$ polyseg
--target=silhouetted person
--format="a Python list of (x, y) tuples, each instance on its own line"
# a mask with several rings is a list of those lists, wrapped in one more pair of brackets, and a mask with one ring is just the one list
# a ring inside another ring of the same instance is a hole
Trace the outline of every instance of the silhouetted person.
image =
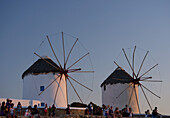
[(52, 106), (52, 117), (56, 116), (55, 115), (55, 110), (56, 108), (54, 104)]
[(85, 115), (89, 115), (89, 110), (87, 106), (85, 110)]
[(66, 112), (66, 114), (70, 114), (70, 105), (67, 105)]
[(156, 106), (152, 113), (153, 118), (157, 118), (158, 114), (159, 116), (157, 109), (157, 108)]
[(37, 109), (37, 105), (34, 105), (34, 107), (32, 111), (32, 115), (36, 117), (39, 117), (39, 110)]

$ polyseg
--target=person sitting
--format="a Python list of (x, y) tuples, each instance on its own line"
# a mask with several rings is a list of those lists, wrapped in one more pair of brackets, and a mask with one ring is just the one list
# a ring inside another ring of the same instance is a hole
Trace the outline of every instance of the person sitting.
[(151, 117), (150, 111), (148, 110), (146, 111), (145, 112), (145, 118), (150, 117)]
[(116, 107), (114, 113), (115, 117), (117, 117), (121, 118), (122, 116), (120, 112), (118, 107)]
[(26, 109), (25, 116), (29, 116), (27, 117), (31, 116), (31, 108), (32, 110), (31, 106), (28, 106), (28, 109)]

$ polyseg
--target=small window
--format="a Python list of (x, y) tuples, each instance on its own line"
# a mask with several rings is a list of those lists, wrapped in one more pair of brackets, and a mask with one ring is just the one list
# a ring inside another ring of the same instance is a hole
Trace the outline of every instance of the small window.
[(44, 91), (44, 86), (40, 86), (40, 91)]
[(45, 106), (45, 103), (41, 103), (41, 107)]

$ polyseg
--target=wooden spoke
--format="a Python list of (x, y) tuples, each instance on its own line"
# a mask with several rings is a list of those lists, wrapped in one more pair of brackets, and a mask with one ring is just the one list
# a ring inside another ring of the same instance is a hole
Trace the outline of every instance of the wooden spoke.
[(124, 49), (125, 48), (122, 48), (123, 52), (128, 63), (135, 77), (137, 78), (137, 77), (132, 67), (132, 65), (131, 65), (129, 60)]
[(142, 61), (142, 62), (138, 71), (137, 76), (138, 77), (142, 67), (145, 60), (149, 52), (148, 50), (147, 53), (145, 55), (143, 60)]
[(57, 77), (59, 77), (61, 76), (57, 76), (56, 80), (55, 78), (54, 81), (51, 82), (40, 94), (39, 92), (39, 96), (50, 86), (59, 78)]
[(33, 53), (42, 59), (49, 64), (55, 68), (59, 71), (61, 71), (61, 69), (55, 66), (46, 60), (42, 57), (36, 53), (35, 52)]
[(116, 99), (120, 97), (119, 96), (123, 94), (130, 86), (131, 88), (132, 82), (128, 87), (123, 90), (116, 98)]
[[(133, 54), (132, 65), (133, 70), (135, 70), (134, 67), (134, 58), (136, 49), (136, 45), (134, 48)], [(133, 80), (134, 78), (134, 71), (133, 74), (132, 73), (133, 76)]]
[(62, 76), (61, 74), (60, 78), (57, 88), (56, 93), (54, 99), (54, 103), (55, 105), (55, 101), (57, 96), (58, 90), (60, 86), (61, 78), (62, 80)]
[(68, 76), (68, 77), (80, 85), (87, 89), (91, 91), (93, 91), (93, 90), (87, 87), (76, 80), (74, 79), (70, 76)]
[(161, 80), (141, 80), (144, 82), (164, 82)]
[(157, 64), (155, 65), (143, 74), (138, 78), (140, 78), (149, 72), (159, 64)]
[(64, 63), (64, 69), (66, 69), (66, 64), (65, 55), (65, 51), (64, 40), (64, 36), (62, 31), (62, 39), (63, 51)]
[(133, 89), (132, 87), (131, 95), (129, 100), (128, 105), (129, 107), (130, 104), (133, 93)]
[(150, 104), (148, 99), (141, 85), (140, 86), (141, 88), (146, 100), (152, 112), (152, 109), (151, 104)]
[(141, 114), (140, 110), (139, 103), (137, 96), (136, 89), (135, 90), (135, 86), (134, 84), (134, 88), (133, 88), (135, 92), (136, 100), (136, 102), (138, 106), (139, 113)]
[(67, 106), (68, 104), (68, 90), (67, 81), (67, 77), (65, 77), (66, 85), (66, 89), (67, 101)]
[(73, 89), (77, 95), (80, 101), (83, 103), (83, 102), (80, 97), (73, 85), (69, 78), (67, 76), (67, 79), (70, 83)]
[[(150, 77), (142, 77), (141, 76), (140, 81), (149, 80), (147, 79), (152, 79), (151, 75)], [(141, 78), (142, 78), (142, 79), (141, 80)]]
[(73, 66), (81, 60), (86, 56), (90, 53), (89, 52), (80, 58), (74, 63), (69, 67), (67, 69), (71, 68)]
[(142, 88), (143, 87), (148, 91), (154, 95), (159, 98), (161, 98), (161, 97), (157, 95), (147, 88), (143, 85), (141, 83)]
[(68, 60), (73, 49), (78, 40), (78, 37), (77, 39), (74, 43), (71, 49), (70, 48), (70, 52), (69, 52), (66, 60), (65, 65), (67, 64)]
[(70, 69), (69, 68), (68, 73), (76, 72), (81, 70), (81, 68), (77, 68), (79, 69)]
[(121, 67), (114, 61), (115, 64), (123, 71), (125, 70)]
[(49, 38), (48, 35), (46, 36), (50, 45), (52, 51), (60, 67), (61, 68), (62, 68), (61, 64), (58, 59), (55, 53), (51, 43)]
[(66, 85), (66, 89), (67, 101), (67, 105), (68, 103), (68, 90), (67, 81), (67, 77), (65, 76)]
[(94, 73), (96, 71), (75, 71), (73, 72), (80, 73)]

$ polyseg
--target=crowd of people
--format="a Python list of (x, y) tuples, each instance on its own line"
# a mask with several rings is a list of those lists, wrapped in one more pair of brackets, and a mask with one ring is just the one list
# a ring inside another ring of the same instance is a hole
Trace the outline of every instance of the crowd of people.
[(4, 100), (4, 102), (2, 102), (2, 105), (0, 102), (0, 114), (1, 116), (5, 116), (12, 117), (13, 118), (18, 116), (16, 115), (21, 115), (21, 110), (22, 106), (20, 102), (18, 102), (17, 107), (17, 109), (14, 109), (14, 103), (12, 103), (12, 100), (7, 99), (6, 104)]
[[(121, 110), (117, 107), (116, 106), (114, 110), (113, 107), (108, 105), (107, 106), (103, 104), (102, 107), (96, 106), (94, 108), (94, 103), (93, 105), (91, 101), (90, 103), (86, 109), (85, 111), (85, 115), (102, 115), (106, 117), (107, 118), (116, 118), (129, 117), (133, 117), (133, 115), (132, 108), (128, 107), (128, 105), (124, 105), (126, 106), (122, 109)], [(19, 101), (16, 108), (14, 108), (14, 103), (12, 103), (12, 100), (7, 99), (7, 101), (2, 102), (2, 105), (0, 102), (0, 116), (6, 116), (10, 118), (16, 118), (19, 114), (19, 116), (24, 115), (22, 116), (32, 117), (30, 116), (40, 117), (40, 115), (39, 111), (36, 104), (34, 107), (28, 106), (28, 108), (26, 108), (25, 112), (21, 112), (22, 110), (22, 106), (20, 102)], [(48, 107), (46, 103), (43, 112), (45, 113), (42, 115), (51, 117), (56, 116), (55, 111), (56, 108), (54, 104), (53, 105)], [(152, 114), (151, 115), (149, 110), (145, 111), (145, 118), (149, 117), (153, 118), (157, 118), (160, 114), (159, 115), (158, 111), (156, 106), (155, 108), (152, 112)], [(70, 114), (70, 106), (69, 104), (65, 110), (66, 115), (67, 114)]]
[[(105, 116), (107, 118), (117, 118), (128, 117), (132, 117), (134, 116), (133, 111), (131, 107), (128, 107), (128, 105), (124, 105), (126, 106), (122, 109), (117, 108), (119, 107), (115, 107), (115, 109), (113, 109), (113, 106), (111, 106), (107, 105), (107, 106), (103, 104), (102, 107), (101, 111), (99, 107), (97, 107), (94, 111), (94, 109), (92, 103), (90, 103), (89, 107), (87, 107), (85, 111), (85, 115), (93, 115), (93, 112), (95, 111), (94, 115), (95, 114), (96, 115), (101, 115)], [(158, 113), (158, 110), (156, 106), (154, 110), (153, 110), (151, 114), (150, 113), (148, 109), (145, 113), (145, 118), (149, 118), (147, 117), (154, 118), (158, 118), (158, 116), (161, 117), (161, 114)], [(102, 111), (102, 114), (101, 113)]]
[(120, 111), (118, 107), (116, 107), (113, 111), (113, 107), (108, 105), (109, 106), (107, 106), (103, 104), (102, 107), (103, 115), (107, 118), (111, 118), (109, 117), (113, 118), (118, 117), (118, 118), (127, 117), (133, 117), (133, 113), (131, 108), (127, 107), (129, 106), (127, 105), (124, 106), (126, 107), (121, 110)]
[(149, 110), (145, 111), (145, 118), (151, 117), (152, 118), (157, 118), (159, 115), (161, 118), (161, 114), (158, 113), (157, 107), (155, 107), (155, 108), (152, 112), (152, 113), (151, 115)]
[[(40, 113), (38, 109), (37, 110), (37, 105), (34, 105), (34, 108), (31, 108), (31, 106), (27, 106), (29, 107), (27, 108), (25, 113), (23, 114), (26, 116), (31, 117), (32, 116), (40, 118), (38, 117), (40, 117)], [(46, 103), (45, 105), (43, 113), (44, 112), (43, 116), (44, 115), (45, 116), (54, 117), (55, 115), (55, 110), (56, 108), (54, 104), (51, 106), (53, 107), (49, 106), (49, 109)]]

